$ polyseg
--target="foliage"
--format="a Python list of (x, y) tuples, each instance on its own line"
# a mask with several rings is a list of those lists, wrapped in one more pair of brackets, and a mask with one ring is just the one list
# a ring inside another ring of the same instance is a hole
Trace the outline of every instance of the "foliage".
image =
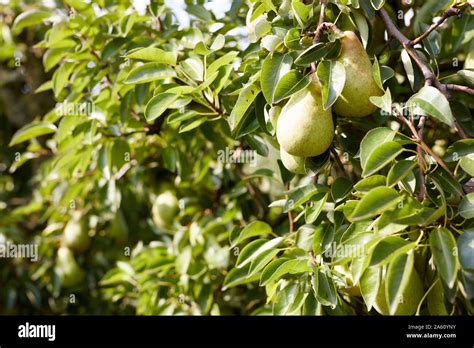
[[(182, 28), (164, 1), (152, 1), (144, 13), (126, 0), (65, 1), (54, 9), (12, 2), (8, 7), (1, 5), (1, 76), (23, 68), (27, 77), (30, 60), (41, 57), (46, 75), (29, 86), (38, 97), (57, 102), (36, 111), (28, 121), (16, 125), (6, 116), (12, 102), (2, 92), (0, 103), (1, 135), (0, 230), (6, 242), (39, 244), (40, 263), (22, 259), (4, 260), (0, 275), (4, 286), (0, 291), (3, 313), (269, 314), (339, 315), (374, 314), (379, 292), (386, 297), (387, 314), (395, 314), (410, 297), (419, 299), (409, 314), (474, 314), (473, 216), (474, 134), (471, 112), (473, 96), (451, 86), (471, 86), (474, 66), (472, 9), (466, 1), (412, 1), (410, 6), (397, 1), (339, 0), (324, 1), (274, 0), (233, 1), (224, 18), (217, 19), (201, 0), (185, 2), (192, 25)], [(308, 175), (293, 175), (282, 166), (275, 132), (279, 113), (290, 97), (307, 87), (314, 75), (321, 81), (323, 109), (329, 109), (340, 96), (346, 82), (344, 66), (340, 61), (341, 31), (356, 31), (371, 59), (372, 77), (384, 94), (370, 99), (379, 110), (364, 118), (333, 116), (335, 131), (333, 145), (322, 155), (304, 160)], [(74, 250), (74, 259), (85, 274), (73, 284), (65, 284), (57, 259), (58, 249), (67, 243), (65, 227), (78, 220), (77, 234), (85, 232), (87, 243)], [(461, 19), (451, 15), (416, 46), (401, 45), (392, 34), (384, 36), (386, 24), (381, 11), (413, 38), (425, 33), (434, 17), (450, 9), (463, 11)], [(167, 224), (158, 216), (165, 208), (154, 208), (164, 191), (179, 198), (179, 211)], [(321, 28), (320, 14), (339, 29)], [(2, 76), (0, 89), (16, 89)], [(412, 284), (415, 273), (421, 280), (420, 289)], [(423, 65), (435, 77), (430, 81)]]

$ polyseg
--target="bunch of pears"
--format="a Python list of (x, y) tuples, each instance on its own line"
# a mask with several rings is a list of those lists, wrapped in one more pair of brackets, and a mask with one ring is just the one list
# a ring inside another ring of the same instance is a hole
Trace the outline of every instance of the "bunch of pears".
[[(294, 94), (283, 108), (277, 122), (276, 133), (277, 139), (280, 145), (280, 152), (283, 165), (291, 172), (298, 174), (307, 174), (306, 158), (321, 155), (330, 147), (334, 136), (334, 127), (331, 107), (324, 111), (320, 81), (313, 75), (310, 84), (304, 89)], [(349, 117), (363, 117), (371, 114), (378, 108), (370, 102), (370, 96), (381, 96), (383, 93), (376, 83), (372, 75), (372, 67), (369, 57), (355, 33), (350, 31), (346, 31), (341, 34), (341, 51), (338, 60), (344, 65), (346, 73), (346, 80), (343, 90), (333, 106), (334, 111), (339, 115)]]

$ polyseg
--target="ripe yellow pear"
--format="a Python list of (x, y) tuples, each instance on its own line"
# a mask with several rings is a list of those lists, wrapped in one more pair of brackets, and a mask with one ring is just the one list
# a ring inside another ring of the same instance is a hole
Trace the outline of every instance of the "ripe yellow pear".
[(334, 134), (334, 128), (331, 110), (324, 110), (322, 104), (321, 87), (319, 81), (313, 80), (306, 88), (293, 95), (282, 110), (278, 120), (276, 133), (279, 144), (288, 154), (299, 157), (310, 157), (317, 156), (323, 153), (328, 149), (332, 142)]
[(383, 91), (379, 88), (374, 79), (372, 73), (372, 65), (368, 56), (362, 44), (354, 32), (349, 31), (345, 31), (341, 39), (341, 51), (338, 60), (344, 65), (346, 73), (346, 80), (345, 85), (341, 94), (334, 104), (333, 109), (336, 113), (342, 116), (353, 117), (361, 117), (369, 115), (376, 111), (377, 107), (371, 103), (369, 98), (372, 96), (379, 96), (383, 95)]
[(305, 165), (305, 158), (301, 157), (294, 156), (289, 154), (282, 148), (281, 147), (280, 152), (281, 160), (285, 168), (289, 171), (295, 174), (302, 174), (302, 175), (306, 174)]
[(63, 237), (64, 242), (66, 246), (76, 252), (81, 253), (85, 251), (89, 248), (90, 244), (90, 238), (88, 234), (88, 227), (83, 217), (76, 213), (68, 222), (65, 227)]
[(66, 247), (60, 247), (57, 253), (56, 268), (58, 274), (61, 282), (61, 285), (65, 287), (71, 287), (79, 284), (84, 278), (85, 274), (84, 272), (77, 263), (74, 257), (72, 250)]
[[(411, 315), (415, 314), (419, 303), (424, 294), (423, 284), (418, 274), (414, 268), (410, 275), (410, 277), (406, 289), (402, 292), (400, 300), (401, 301), (394, 315)], [(382, 280), (375, 299), (374, 307), (381, 315), (390, 315), (390, 313), (387, 301), (385, 289), (385, 281)]]
[(153, 219), (157, 226), (163, 229), (169, 229), (171, 226), (175, 217), (179, 211), (179, 207), (178, 200), (175, 195), (172, 191), (168, 190), (163, 192), (157, 196), (152, 208), (152, 215)]

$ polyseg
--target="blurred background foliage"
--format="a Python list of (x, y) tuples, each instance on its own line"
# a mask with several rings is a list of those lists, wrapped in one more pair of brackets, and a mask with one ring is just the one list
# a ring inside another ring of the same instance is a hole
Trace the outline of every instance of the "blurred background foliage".
[[(289, 237), (284, 248), (266, 255), (266, 263), (290, 249), (289, 258), (298, 257), (304, 248), (304, 225), (332, 226), (335, 234), (357, 228), (334, 203), (345, 203), (362, 172), (357, 155), (360, 143), (369, 130), (384, 126), (396, 127), (379, 110), (370, 119), (338, 119), (336, 148), (346, 159), (351, 180), (333, 182), (342, 174), (334, 158), (317, 158), (314, 167), (322, 173), (317, 177), (293, 176), (280, 165), (277, 141), (267, 127), (268, 109), (262, 93), (245, 106), (238, 125), (228, 123), (242, 109), (244, 90), (254, 82), (259, 85), (263, 58), (281, 46), (296, 57), (313, 42), (306, 34), (318, 23), (319, 1), (307, 1), (304, 9), (290, 1), (194, 1), (176, 2), (116, 0), (0, 1), (0, 236), (4, 243), (38, 244), (40, 263), (24, 259), (0, 259), (0, 314), (271, 314), (282, 314), (273, 304), (286, 302), (286, 312), (310, 314), (368, 314), (360, 293), (331, 294), (330, 288), (348, 288), (346, 261), (335, 271), (315, 270), (321, 279), (332, 278), (326, 298), (304, 297), (299, 305), (276, 296), (277, 284), (286, 296), (310, 292), (314, 270), (304, 268), (301, 275), (289, 274), (273, 287), (259, 287), (259, 275), (239, 274), (235, 266), (241, 250), (253, 236)], [(420, 72), (415, 69), (412, 82), (407, 80), (394, 42), (385, 41), (382, 21), (357, 1), (330, 1), (325, 15), (345, 30), (356, 30), (366, 38), (369, 57), (377, 56), (380, 64), (392, 67), (397, 76), (388, 82), (395, 102), (406, 100), (423, 85)], [(432, 39), (430, 49), (424, 51), (441, 76), (457, 82), (457, 70), (473, 68), (473, 16), (449, 19), (448, 29)], [(397, 10), (407, 14), (396, 23), (405, 28), (411, 38), (432, 21), (433, 13), (441, 13), (451, 1), (392, 1), (389, 5), (395, 15)], [(460, 288), (437, 291), (451, 314), (472, 313), (473, 275), (468, 269), (458, 271)], [(428, 120), (425, 141), (442, 157), (459, 136), (448, 128)], [(450, 107), (469, 138), (473, 136), (472, 98), (460, 93)], [(258, 154), (257, 164), (226, 164), (216, 158), (227, 150), (255, 150)], [(454, 214), (465, 192), (443, 206), (457, 230), (473, 228), (471, 216), (465, 219)], [(441, 180), (447, 196), (469, 183), (470, 173), (460, 170), (456, 179)], [(58, 102), (93, 108), (87, 116), (75, 111), (69, 117), (61, 114)], [(296, 198), (299, 221), (288, 220), (287, 196)], [(420, 241), (420, 262), (432, 264), (428, 248)], [(249, 228), (244, 239), (242, 228), (257, 220), (262, 222), (257, 232)], [(293, 189), (316, 184), (320, 190), (310, 191), (315, 197)], [(427, 291), (439, 278), (432, 270), (424, 287)], [(287, 42), (291, 28), (296, 28), (296, 45)], [(434, 210), (439, 199), (436, 192), (426, 206)], [(319, 219), (314, 208), (329, 201)], [(313, 14), (303, 24), (299, 15), (311, 10)], [(300, 217), (313, 211), (312, 222)], [(404, 146), (414, 145), (404, 138), (399, 139)], [(423, 313), (443, 314), (440, 308)], [(315, 238), (314, 227), (306, 238)], [(309, 65), (297, 68), (305, 72)], [(414, 235), (402, 236), (411, 241)]]

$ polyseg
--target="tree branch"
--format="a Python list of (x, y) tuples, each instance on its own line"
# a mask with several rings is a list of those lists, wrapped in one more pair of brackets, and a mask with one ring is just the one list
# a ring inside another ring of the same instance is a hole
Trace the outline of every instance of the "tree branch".
[(435, 23), (430, 26), (426, 31), (426, 32), (421, 35), (415, 39), (410, 42), (411, 46), (413, 46), (419, 43), (420, 42), (441, 25), (450, 17), (456, 16), (460, 16), (463, 12), (459, 9), (454, 7), (448, 7), (444, 12), (440, 19)]
[(320, 12), (319, 20), (318, 22), (318, 26), (315, 34), (314, 43), (316, 43), (320, 41), (320, 37), (322, 33), (322, 24), (324, 23), (325, 15), (325, 11), (327, 4), (327, 0), (320, 0), (321, 7)]
[(463, 92), (472, 96), (474, 96), (474, 89), (470, 88), (466, 86), (454, 84), (445, 84), (446, 88), (449, 90)]

